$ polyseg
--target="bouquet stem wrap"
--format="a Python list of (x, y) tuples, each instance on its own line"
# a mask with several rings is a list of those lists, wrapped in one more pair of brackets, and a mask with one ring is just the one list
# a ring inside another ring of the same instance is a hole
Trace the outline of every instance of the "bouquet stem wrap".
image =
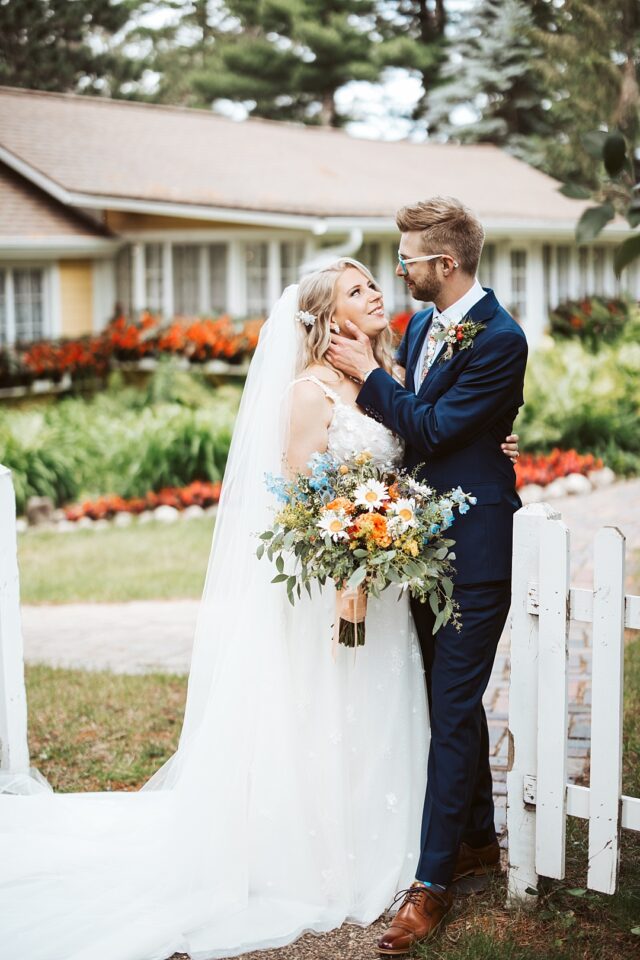
[(336, 612), (334, 630), (334, 654), (338, 644), (354, 648), (365, 644), (365, 621), (367, 606), (367, 595), (361, 587), (338, 590), (336, 596)]

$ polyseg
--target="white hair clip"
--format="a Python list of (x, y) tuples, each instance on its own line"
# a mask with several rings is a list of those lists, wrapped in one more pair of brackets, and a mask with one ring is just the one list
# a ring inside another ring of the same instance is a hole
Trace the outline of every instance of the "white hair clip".
[(295, 315), (296, 320), (303, 324), (309, 328), (313, 326), (317, 318), (314, 314), (305, 311), (299, 310)]

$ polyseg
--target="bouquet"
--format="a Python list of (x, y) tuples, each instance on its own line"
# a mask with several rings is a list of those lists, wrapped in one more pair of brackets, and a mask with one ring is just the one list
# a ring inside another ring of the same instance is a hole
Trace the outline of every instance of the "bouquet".
[(330, 578), (337, 587), (337, 608), (333, 642), (352, 647), (364, 644), (367, 595), (377, 596), (392, 583), (422, 602), (429, 602), (435, 616), (434, 633), (450, 620), (460, 630), (459, 612), (453, 597), (453, 540), (444, 535), (453, 522), (455, 510), (464, 515), (477, 500), (459, 488), (441, 496), (415, 479), (415, 472), (398, 471), (390, 472), (374, 464), (371, 454), (365, 450), (346, 462), (338, 462), (327, 454), (315, 454), (309, 464), (311, 475), (299, 474), (290, 479), (267, 475), (267, 488), (277, 497), (278, 505), (272, 526), (260, 534), (257, 555), (275, 562), (276, 574), (271, 582), (286, 584), (288, 599), (293, 605), (304, 587), (311, 598), (311, 583), (316, 580), (322, 588)]

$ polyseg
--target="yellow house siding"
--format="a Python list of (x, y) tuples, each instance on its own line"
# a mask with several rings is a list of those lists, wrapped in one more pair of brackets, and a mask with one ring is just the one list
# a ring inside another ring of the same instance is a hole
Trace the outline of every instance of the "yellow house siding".
[(93, 265), (91, 260), (65, 260), (59, 262), (61, 329), (62, 336), (69, 337), (74, 337), (93, 332)]

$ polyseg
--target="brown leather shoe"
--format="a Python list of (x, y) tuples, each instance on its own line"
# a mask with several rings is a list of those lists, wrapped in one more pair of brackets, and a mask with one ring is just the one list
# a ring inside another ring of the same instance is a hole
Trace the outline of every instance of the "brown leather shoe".
[(448, 890), (442, 891), (426, 887), (416, 880), (405, 893), (404, 901), (390, 925), (377, 942), (378, 949), (381, 954), (394, 956), (408, 953), (415, 944), (429, 940), (437, 931), (453, 903), (453, 894)]
[(464, 842), (460, 846), (455, 864), (453, 878), (454, 882), (465, 877), (486, 875), (500, 869), (500, 849), (497, 839), (486, 846), (475, 848)]

